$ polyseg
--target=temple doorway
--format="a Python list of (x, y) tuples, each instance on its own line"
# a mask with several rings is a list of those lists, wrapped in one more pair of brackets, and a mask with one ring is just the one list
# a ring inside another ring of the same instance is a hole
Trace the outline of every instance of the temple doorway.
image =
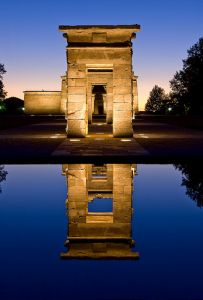
[(96, 123), (98, 122), (102, 123), (106, 123), (106, 86), (104, 85), (93, 85), (92, 88), (92, 123)]

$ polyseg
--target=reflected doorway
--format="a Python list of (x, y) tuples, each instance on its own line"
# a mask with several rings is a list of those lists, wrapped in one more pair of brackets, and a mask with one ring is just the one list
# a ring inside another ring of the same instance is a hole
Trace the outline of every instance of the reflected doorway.
[(98, 165), (92, 164), (71, 164), (67, 165), (63, 165), (63, 173), (66, 177), (68, 190), (67, 207), (68, 224), (67, 231), (67, 238), (65, 244), (68, 248), (67, 252), (61, 253), (61, 259), (102, 259), (106, 258), (111, 259), (139, 259), (139, 253), (133, 250), (135, 243), (132, 237), (132, 226), (133, 210), (132, 203), (133, 183), (134, 171), (137, 165), (127, 164), (103, 164)]

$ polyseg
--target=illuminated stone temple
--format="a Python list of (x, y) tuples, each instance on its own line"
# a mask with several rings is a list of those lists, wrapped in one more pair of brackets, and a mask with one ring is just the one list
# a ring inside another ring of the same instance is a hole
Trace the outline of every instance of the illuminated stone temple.
[(25, 107), (26, 114), (65, 114), (67, 121), (67, 135), (70, 137), (86, 137), (88, 133), (88, 124), (92, 124), (98, 120), (105, 124), (112, 124), (113, 132), (113, 137), (129, 137), (133, 135), (132, 124), (132, 120), (138, 110), (137, 79), (132, 68), (132, 40), (140, 29), (140, 25), (119, 25), (115, 26), (105, 25), (86, 25), (82, 26), (59, 26), (59, 29), (67, 40), (67, 70), (66, 75), (62, 77), (61, 91), (24, 91)]
[(68, 234), (66, 244), (69, 252), (61, 254), (61, 258), (65, 259), (76, 258), (102, 258), (135, 259), (139, 258), (139, 253), (131, 251), (134, 245), (132, 238), (132, 205), (133, 177), (136, 166), (131, 164), (125, 165), (118, 164), (98, 165), (72, 164), (74, 165), (63, 165), (63, 173), (66, 177), (68, 190), (67, 206), (68, 226)]

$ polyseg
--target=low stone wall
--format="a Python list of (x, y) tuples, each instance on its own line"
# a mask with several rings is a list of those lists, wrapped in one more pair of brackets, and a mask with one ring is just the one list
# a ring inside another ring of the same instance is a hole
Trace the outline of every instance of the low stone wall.
[(61, 109), (61, 92), (59, 91), (25, 91), (24, 93), (25, 113), (28, 114), (40, 114), (44, 115), (51, 114), (62, 114)]

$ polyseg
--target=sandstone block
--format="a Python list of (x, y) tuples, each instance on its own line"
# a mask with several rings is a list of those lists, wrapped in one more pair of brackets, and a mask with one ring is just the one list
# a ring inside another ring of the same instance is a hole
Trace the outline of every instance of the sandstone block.
[(68, 89), (68, 94), (71, 95), (78, 95), (83, 94), (81, 95), (86, 95), (86, 89), (85, 85), (84, 87), (77, 86), (73, 87), (69, 86)]
[(85, 71), (81, 71), (69, 68), (71, 69), (68, 71), (68, 79), (73, 78), (73, 79), (77, 79), (86, 78), (86, 74)]
[(129, 78), (121, 78), (117, 79), (119, 78), (114, 78), (113, 81), (113, 85), (114, 87), (118, 86), (122, 86), (129, 87), (131, 88), (132, 84), (132, 80), (130, 76)]
[(73, 102), (69, 102), (67, 108), (68, 106), (68, 111), (69, 113), (81, 110), (82, 111), (86, 110), (86, 103), (82, 102), (83, 103)]
[[(121, 112), (125, 113), (130, 111), (131, 114), (132, 110), (132, 105), (128, 105), (128, 103), (116, 102), (115, 101), (113, 105), (114, 111), (123, 111)], [(116, 118), (116, 113), (114, 115)]]
[(118, 86), (114, 86), (113, 94), (115, 98), (116, 95), (123, 95), (130, 94), (132, 90), (131, 85), (128, 86), (122, 85)]
[(113, 126), (113, 136), (119, 138), (127, 137), (131, 137), (133, 136), (133, 132), (132, 127), (117, 127)]
[(68, 133), (68, 137), (71, 137), (69, 138), (74, 137), (81, 138), (86, 136), (86, 128), (77, 127), (77, 126), (72, 127), (69, 125)]
[(76, 171), (80, 170), (85, 176), (86, 169), (86, 165), (84, 164), (68, 164), (68, 170), (74, 171), (78, 170)]
[(86, 95), (82, 94), (84, 95), (79, 94), (71, 95), (73, 94), (68, 94), (68, 103), (73, 102), (86, 103)]
[[(132, 115), (132, 110), (128, 110), (128, 107), (126, 107), (126, 110), (114, 110), (113, 113), (113, 117), (114, 123), (120, 124), (119, 123), (121, 122), (122, 123), (124, 122), (131, 123)], [(115, 104), (116, 106), (116, 103)]]
[(86, 78), (68, 78), (67, 85), (68, 83), (68, 87), (85, 87), (86, 85)]

